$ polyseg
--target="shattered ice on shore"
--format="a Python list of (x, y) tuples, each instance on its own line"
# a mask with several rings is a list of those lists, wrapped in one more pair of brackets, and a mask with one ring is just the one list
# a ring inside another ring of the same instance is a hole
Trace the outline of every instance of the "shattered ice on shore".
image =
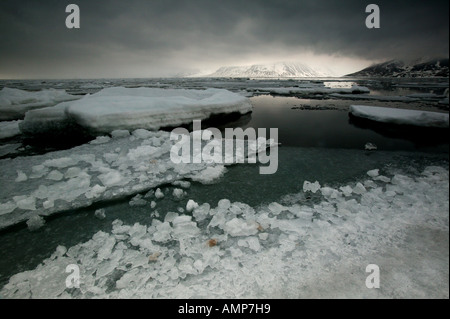
[[(360, 182), (332, 187), (319, 187), (322, 194), (321, 201), (309, 204), (296, 200), (254, 208), (246, 204), (223, 199), (214, 207), (189, 201), (192, 216), (168, 212), (163, 221), (153, 219), (152, 225), (127, 225), (119, 220), (113, 221), (111, 233), (99, 231), (89, 240), (66, 249), (61, 246), (35, 269), (19, 273), (11, 277), (0, 293), (5, 298), (240, 298), (262, 298), (275, 297), (286, 298), (339, 296), (364, 298), (379, 297), (399, 298), (409, 296), (421, 297), (448, 296), (448, 288), (441, 291), (416, 280), (417, 276), (428, 282), (446, 271), (430, 261), (427, 271), (421, 273), (421, 268), (404, 271), (404, 267), (393, 267), (397, 259), (389, 257), (382, 259), (383, 251), (396, 252), (400, 246), (414, 253), (414, 247), (408, 247), (413, 227), (425, 224), (435, 232), (448, 232), (449, 189), (447, 168), (432, 166), (415, 175), (406, 175), (401, 170), (389, 178), (389, 182), (373, 179), (380, 175), (377, 169), (367, 172), (374, 186), (368, 189)], [(364, 270), (366, 265), (374, 260), (384, 268), (384, 289), (367, 289), (364, 284)], [(65, 267), (73, 263), (80, 267), (80, 289), (66, 289), (65, 282), (66, 278)], [(337, 291), (336, 275), (346, 288)], [(409, 262), (416, 264), (416, 255), (411, 255)]]

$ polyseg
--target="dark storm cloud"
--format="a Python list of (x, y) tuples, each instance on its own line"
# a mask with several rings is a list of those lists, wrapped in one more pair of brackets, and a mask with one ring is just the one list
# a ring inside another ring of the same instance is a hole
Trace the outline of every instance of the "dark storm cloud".
[[(448, 1), (363, 1), (359, 0), (339, 1), (254, 1), (250, 0), (206, 1), (143, 0), (119, 1), (70, 0), (22, 1), (3, 0), (0, 4), (0, 76), (62, 76), (66, 77), (121, 76), (136, 74), (161, 75), (181, 69), (195, 68), (207, 63), (223, 65), (256, 55), (277, 55), (282, 59), (284, 54), (307, 51), (322, 54), (354, 57), (369, 60), (378, 60), (394, 58), (412, 58), (424, 56), (448, 56)], [(365, 26), (365, 6), (370, 3), (378, 4), (381, 11), (381, 28), (368, 30)], [(65, 26), (65, 7), (70, 3), (79, 4), (81, 12), (81, 28), (69, 30)]]

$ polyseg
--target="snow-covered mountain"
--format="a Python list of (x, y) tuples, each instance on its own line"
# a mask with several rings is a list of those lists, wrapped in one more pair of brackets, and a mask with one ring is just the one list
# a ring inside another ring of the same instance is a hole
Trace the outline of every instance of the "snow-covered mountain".
[(249, 66), (238, 66), (222, 67), (208, 76), (211, 77), (237, 77), (260, 78), (286, 78), (309, 77), (322, 77), (333, 76), (332, 72), (328, 72), (314, 69), (304, 64), (288, 62), (279, 62), (281, 63), (267, 64), (257, 64)]
[(348, 75), (346, 76), (359, 77), (449, 77), (449, 58), (437, 59), (431, 59), (423, 58), (408, 63), (400, 60), (393, 60), (373, 65), (362, 70)]

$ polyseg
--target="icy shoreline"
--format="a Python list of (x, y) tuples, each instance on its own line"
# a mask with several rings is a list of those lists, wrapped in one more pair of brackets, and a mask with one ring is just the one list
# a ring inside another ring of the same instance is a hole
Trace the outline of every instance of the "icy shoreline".
[[(449, 205), (448, 168), (432, 166), (415, 175), (409, 175), (400, 171), (391, 176), (382, 176), (377, 169), (369, 171), (366, 179), (335, 188), (324, 187), (317, 183), (304, 183), (304, 193), (314, 192), (321, 195), (321, 201), (312, 205), (293, 200), (288, 204), (273, 203), (256, 209), (245, 204), (222, 199), (215, 208), (205, 203), (194, 209), (192, 215), (165, 212), (160, 220), (154, 219), (151, 225), (126, 225), (116, 219), (111, 233), (99, 232), (88, 241), (71, 247), (58, 247), (53, 255), (35, 269), (12, 276), (0, 293), (5, 298), (295, 298), (347, 297), (354, 298), (448, 298), (448, 213)], [(371, 263), (379, 264), (381, 271), (381, 289), (368, 290), (365, 286), (365, 267)], [(81, 273), (81, 289), (65, 289), (65, 269), (68, 264), (80, 265)], [(433, 244), (442, 254), (426, 248)]]

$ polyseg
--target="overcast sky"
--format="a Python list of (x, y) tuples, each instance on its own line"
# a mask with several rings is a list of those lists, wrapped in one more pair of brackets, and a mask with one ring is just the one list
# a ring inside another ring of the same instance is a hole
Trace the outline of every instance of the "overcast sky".
[[(68, 0), (0, 0), (0, 78), (84, 78), (107, 77), (147, 77), (168, 76), (193, 70), (212, 71), (222, 66), (245, 65), (286, 61), (299, 61), (313, 66), (325, 66), (341, 74), (356, 71), (372, 63), (394, 58), (403, 59), (412, 59), (424, 56), (434, 57), (439, 56), (448, 57), (449, 9), (448, 0), (411, 1), (377, 0), (363, 1), (359, 0), (337, 1), (304, 0), (279, 1), (227, 0), (223, 1), (169, 0)], [(365, 25), (365, 7), (372, 2), (378, 4), (381, 12), (381, 29), (367, 29)], [(64, 8), (71, 3), (79, 5), (81, 13), (81, 29), (66, 29), (65, 22), (67, 15)]]

